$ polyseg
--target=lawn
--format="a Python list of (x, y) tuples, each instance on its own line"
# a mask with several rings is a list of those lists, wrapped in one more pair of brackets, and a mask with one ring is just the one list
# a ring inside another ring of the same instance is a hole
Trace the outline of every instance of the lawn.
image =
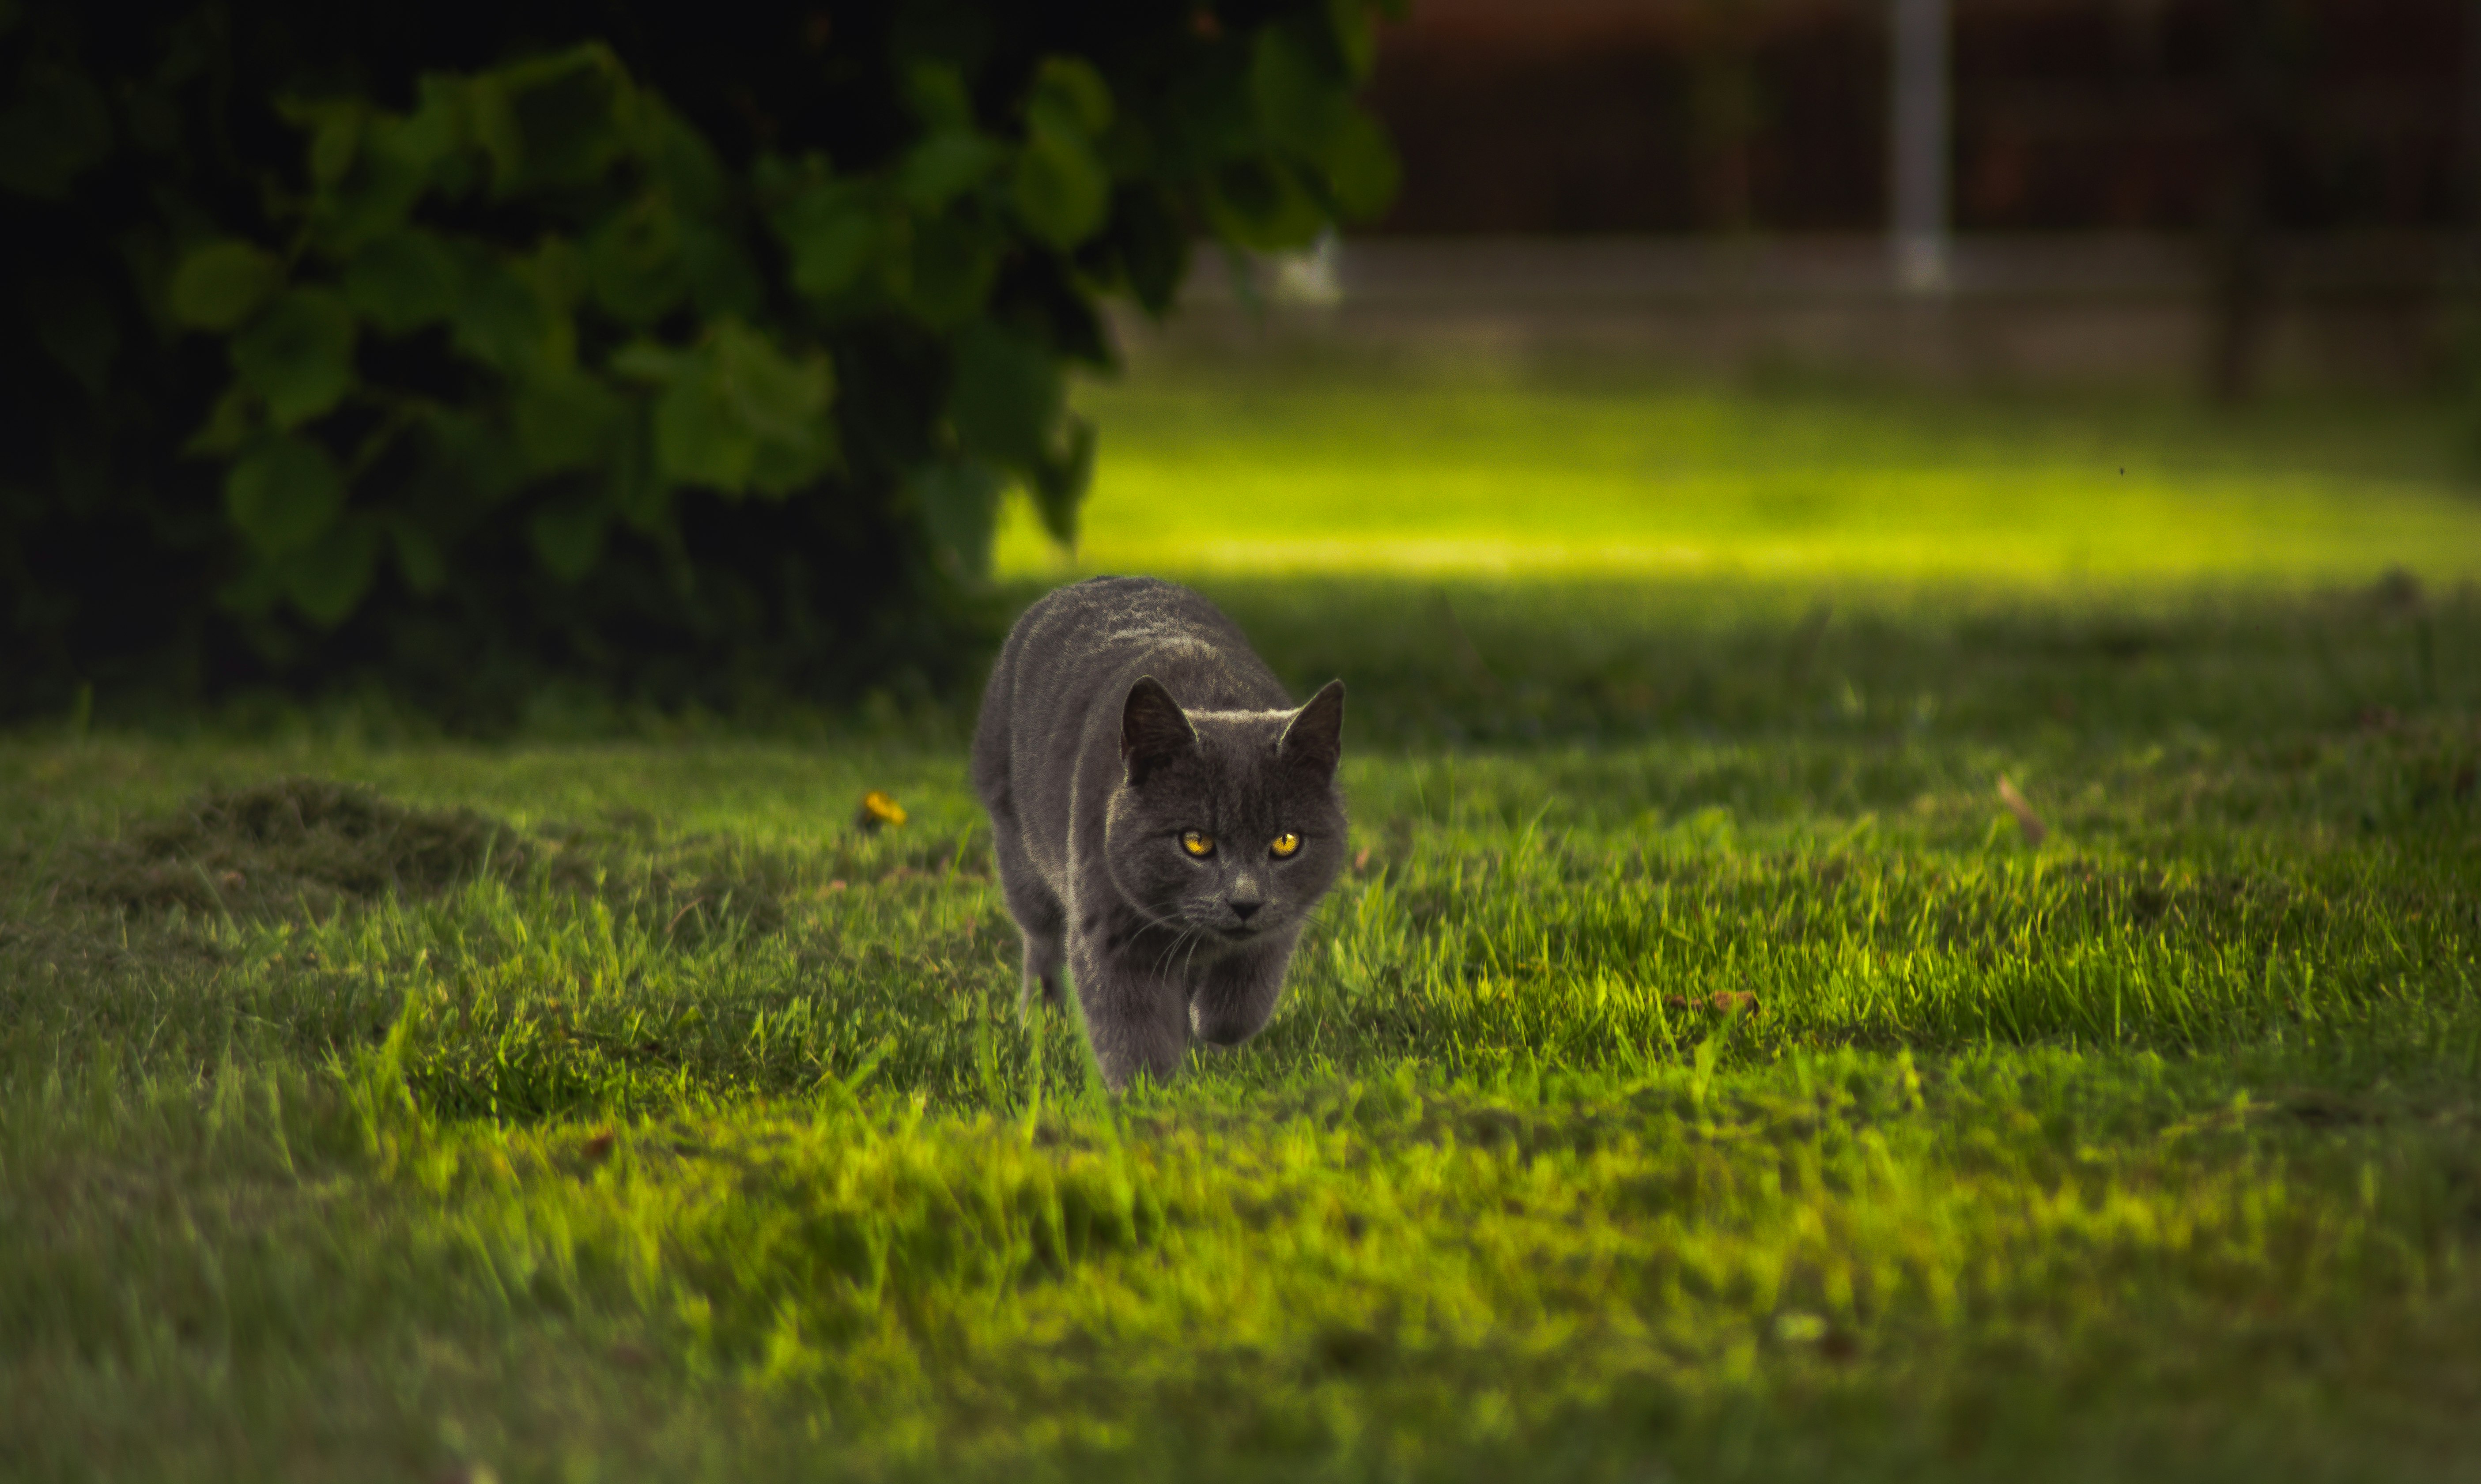
[[(1168, 363), (1090, 397), (1107, 454), (1074, 560), (1010, 526), (1000, 579), (1021, 599), (1070, 570), (1158, 570), (1214, 592), (1298, 690), (1343, 674), (1355, 852), (1266, 1036), (1115, 1105), (1097, 1092), (1073, 1028), (1018, 1018), (1013, 944), (963, 769), (964, 710), (893, 706), (762, 735), (683, 717), (591, 740), (419, 741), (349, 710), (169, 733), (30, 731), (0, 741), (0, 1470), (15, 1478), (1718, 1479), (2481, 1478), (2481, 505), (2452, 476), (2443, 419), (2416, 407), (2278, 406), (2236, 418), (2132, 404), (1684, 386), (1606, 368)], [(866, 834), (854, 809), (870, 788), (902, 801), (904, 825)]]

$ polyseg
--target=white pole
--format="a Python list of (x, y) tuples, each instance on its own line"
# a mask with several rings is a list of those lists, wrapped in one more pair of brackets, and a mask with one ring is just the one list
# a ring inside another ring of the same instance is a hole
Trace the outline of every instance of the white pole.
[(1948, 286), (1950, 251), (1949, 200), (1950, 163), (1949, 0), (1891, 0), (1893, 7), (1892, 244), (1897, 280), (1908, 292), (1936, 293)]

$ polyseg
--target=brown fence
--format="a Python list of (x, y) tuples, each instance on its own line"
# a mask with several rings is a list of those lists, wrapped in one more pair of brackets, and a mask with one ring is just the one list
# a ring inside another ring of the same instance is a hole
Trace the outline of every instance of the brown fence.
[[(1954, 222), (1960, 231), (2215, 230), (2234, 212), (2254, 213), (2274, 232), (2440, 229), (2459, 220), (2470, 7), (2466, 0), (1952, 0)], [(1372, 97), (1405, 156), (1405, 186), (1383, 234), (1873, 230), (1887, 220), (1889, 0), (1414, 0), (1409, 18), (1385, 34)]]
[(1225, 271), (1210, 260), (1194, 284), (1191, 334), (1590, 340), (1708, 370), (1794, 364), (1970, 380), (2185, 382), (2233, 397), (2265, 382), (2421, 386), (2468, 359), (2455, 340), (2481, 140), (2481, 0), (1902, 0), (1946, 11), (1945, 219), (1957, 236), (1930, 289), (1889, 249), (1895, 0), (1412, 0), (1410, 15), (1385, 32), (1371, 95), (1404, 157), (1404, 187), (1390, 216), (1354, 239), (1288, 308), (1279, 283), (1263, 314), (1229, 295)]

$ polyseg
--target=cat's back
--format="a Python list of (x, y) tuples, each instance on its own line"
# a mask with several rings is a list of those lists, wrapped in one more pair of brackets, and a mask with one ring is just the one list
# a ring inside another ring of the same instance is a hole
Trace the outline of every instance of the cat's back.
[(1174, 583), (1148, 577), (1106, 576), (1055, 589), (1031, 606), (1015, 627), (1015, 636), (1056, 651), (1106, 652), (1122, 647), (1143, 647), (1199, 639), (1246, 649), (1246, 641), (1236, 625), (1203, 595)]
[(1288, 705), (1280, 687), (1233, 622), (1204, 596), (1176, 584), (1144, 577), (1103, 577), (1057, 589), (1031, 606), (1011, 632), (994, 675), (994, 685), (1007, 681), (1009, 709), (1017, 719), (1057, 721), (1101, 698), (1099, 690), (1115, 683), (1121, 691), (1139, 673), (1154, 673), (1190, 709), (1240, 709)]

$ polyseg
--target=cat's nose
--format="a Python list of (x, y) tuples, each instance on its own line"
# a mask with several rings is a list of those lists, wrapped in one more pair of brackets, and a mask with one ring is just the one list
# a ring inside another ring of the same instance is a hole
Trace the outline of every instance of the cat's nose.
[(1258, 901), (1246, 901), (1233, 900), (1230, 905), (1236, 917), (1244, 924), (1260, 909), (1262, 903)]

